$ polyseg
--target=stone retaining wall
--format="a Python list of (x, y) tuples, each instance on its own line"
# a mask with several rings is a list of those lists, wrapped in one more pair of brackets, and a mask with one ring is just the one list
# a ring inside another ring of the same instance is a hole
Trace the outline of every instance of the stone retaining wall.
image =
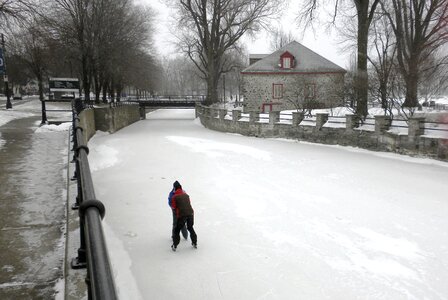
[(123, 106), (108, 108), (95, 108), (95, 122), (96, 130), (113, 133), (129, 125), (130, 124), (140, 120), (139, 108), (138, 105), (123, 105)]
[(87, 109), (80, 112), (79, 117), (80, 121), (80, 125), (83, 129), (84, 144), (87, 144), (88, 140), (94, 135), (96, 131), (95, 118), (94, 109)]
[(139, 107), (138, 105), (124, 105), (117, 107), (108, 107), (89, 109), (84, 110), (79, 114), (81, 127), (83, 127), (84, 135), (87, 140), (86, 142), (94, 135), (97, 130), (113, 133), (135, 122), (140, 120)]
[(428, 137), (423, 136), (423, 124), (425, 119), (420, 117), (409, 119), (407, 135), (388, 132), (392, 122), (388, 116), (375, 116), (374, 130), (362, 130), (358, 128), (359, 122), (355, 115), (346, 115), (345, 120), (345, 127), (325, 127), (329, 114), (317, 114), (315, 123), (310, 126), (303, 123), (304, 117), (303, 113), (294, 112), (290, 124), (280, 123), (280, 112), (270, 112), (269, 117), (269, 122), (260, 120), (260, 114), (252, 111), (247, 118), (241, 118), (241, 111), (234, 109), (231, 113), (226, 110), (206, 107), (199, 105), (196, 109), (196, 115), (204, 126), (210, 129), (224, 132), (237, 133), (244, 135), (271, 138), (284, 138), (319, 143), (357, 147), (377, 151), (386, 151), (402, 154), (423, 156), (448, 161), (448, 139)]

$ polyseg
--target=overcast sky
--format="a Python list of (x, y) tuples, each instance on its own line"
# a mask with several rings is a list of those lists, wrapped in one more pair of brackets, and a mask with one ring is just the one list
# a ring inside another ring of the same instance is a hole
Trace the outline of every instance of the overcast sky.
[[(330, 33), (326, 32), (322, 27), (316, 28), (314, 33), (310, 28), (304, 35), (303, 30), (299, 30), (294, 19), (298, 9), (297, 1), (291, 1), (292, 3), (288, 9), (289, 13), (284, 13), (281, 17), (281, 23), (284, 31), (291, 31), (295, 36), (297, 41), (312, 50), (335, 63), (344, 68), (348, 68), (350, 53), (347, 51), (342, 51), (342, 46), (338, 43), (337, 36), (334, 31)], [(174, 34), (169, 30), (175, 27), (171, 18), (173, 14), (170, 8), (166, 5), (166, 1), (158, 0), (135, 0), (152, 7), (156, 13), (156, 22), (155, 45), (160, 54), (168, 57), (177, 54), (173, 44), (175, 40)], [(270, 49), (270, 36), (265, 32), (260, 32), (255, 38), (245, 37), (243, 42), (247, 47), (250, 54), (268, 54), (272, 52)], [(277, 27), (277, 22), (272, 25)]]

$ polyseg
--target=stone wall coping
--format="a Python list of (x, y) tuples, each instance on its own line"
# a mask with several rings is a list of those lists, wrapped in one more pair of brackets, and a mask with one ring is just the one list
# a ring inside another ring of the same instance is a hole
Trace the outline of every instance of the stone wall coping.
[(346, 114), (346, 127), (325, 125), (328, 121), (329, 113), (316, 113), (316, 122), (304, 122), (303, 112), (292, 112), (292, 122), (278, 122), (279, 112), (269, 112), (269, 122), (264, 113), (263, 122), (259, 121), (261, 113), (253, 112), (246, 114), (244, 123), (240, 118), (241, 110), (233, 110), (232, 120), (226, 119), (210, 118), (209, 108), (197, 106), (196, 110), (202, 124), (210, 129), (241, 134), (251, 136), (272, 137), (289, 138), (327, 144), (337, 144), (362, 148), (379, 151), (388, 151), (411, 155), (417, 154), (448, 161), (448, 139), (436, 137), (424, 137), (424, 130), (419, 127), (420, 122), (424, 122), (426, 118), (421, 116), (410, 118), (408, 124), (408, 134), (398, 134), (388, 131), (392, 123), (392, 117), (385, 115), (375, 115), (372, 122), (365, 124), (360, 124), (356, 114)]

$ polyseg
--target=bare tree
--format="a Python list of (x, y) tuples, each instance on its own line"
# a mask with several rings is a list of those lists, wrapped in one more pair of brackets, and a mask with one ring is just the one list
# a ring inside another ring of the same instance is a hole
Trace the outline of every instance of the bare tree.
[[(131, 84), (130, 79), (137, 77), (129, 75), (135, 74), (135, 68), (144, 65), (149, 66), (151, 47), (151, 22), (153, 18), (152, 12), (148, 8), (137, 6), (130, 0), (52, 0), (48, 2), (52, 9), (47, 17), (47, 21), (51, 28), (54, 38), (69, 46), (67, 53), (76, 58), (80, 67), (85, 99), (90, 101), (90, 92), (92, 88), (95, 93), (95, 101), (99, 103), (101, 91), (103, 92), (103, 101), (106, 101), (108, 92), (114, 100), (116, 94), (119, 98), (125, 85)], [(137, 62), (141, 57), (142, 63)]]
[(419, 88), (419, 93), (424, 100), (424, 105), (428, 106), (430, 100), (447, 92), (448, 92), (448, 55), (445, 54), (447, 49), (443, 49), (443, 51), (440, 51), (431, 57), (427, 59), (425, 64), (422, 66), (423, 70), (421, 76)]
[[(42, 104), (42, 108), (44, 107), (44, 78), (46, 74), (49, 57), (48, 45), (46, 32), (41, 25), (43, 22), (34, 18), (24, 22), (20, 30), (14, 34), (13, 47), (15, 53), (24, 61), (27, 68), (38, 81), (38, 88), (39, 98)], [(45, 113), (43, 108), (42, 111), (42, 120), (45, 119), (44, 115)]]
[(160, 92), (166, 95), (204, 95), (206, 91), (206, 82), (201, 78), (198, 70), (192, 61), (187, 56), (178, 56), (173, 58), (165, 58), (163, 62), (163, 83)]
[[(343, 106), (343, 102), (344, 102), (342, 85), (344, 81), (344, 76), (340, 76), (326, 75), (325, 77), (312, 75), (298, 74), (291, 79), (284, 91), (284, 99), (298, 111), (301, 111), (310, 115), (313, 109), (338, 107)], [(319, 94), (315, 92), (319, 90)]]
[(381, 106), (385, 111), (385, 113), (391, 111), (391, 107), (388, 102), (390, 90), (390, 81), (392, 73), (397, 64), (394, 63), (396, 56), (396, 44), (391, 26), (390, 26), (385, 18), (381, 18), (373, 23), (371, 44), (374, 51), (368, 58), (374, 70), (370, 86), (372, 87), (372, 93), (374, 97), (380, 100)]
[(139, 81), (139, 85), (142, 89), (142, 81), (136, 75), (137, 73), (143, 76), (142, 69), (143, 65), (149, 68), (144, 73), (154, 70), (149, 62), (154, 60), (149, 54), (152, 49), (151, 44), (151, 30), (152, 26), (153, 14), (150, 9), (145, 7), (135, 6), (132, 1), (126, 0), (98, 0), (92, 4), (92, 41), (93, 43), (91, 61), (93, 82), (93, 86), (95, 93), (95, 102), (99, 102), (100, 94), (103, 90), (103, 102), (106, 98), (104, 91), (108, 90), (116, 92), (119, 100), (121, 91), (127, 85), (137, 85), (137, 80)]
[(397, 42), (397, 58), (401, 73), (406, 85), (406, 96), (402, 106), (409, 107), (415, 107), (419, 106), (418, 95), (418, 88), (421, 75), (421, 69), (426, 59), (430, 57), (440, 47), (448, 41), (448, 0), (414, 0), (410, 1), (400, 0), (394, 0), (390, 1), (381, 1), (381, 6), (391, 25), (395, 34)]
[(145, 52), (141, 51), (134, 55), (128, 70), (126, 74), (127, 74), (127, 80), (126, 84), (133, 87), (137, 89), (138, 96), (141, 96), (141, 94), (147, 92), (153, 94), (154, 92), (161, 83), (162, 77), (162, 68), (159, 64), (154, 58), (154, 57)]
[[(115, 37), (110, 39), (115, 47), (112, 58), (109, 62), (111, 69), (111, 75), (116, 89), (118, 98), (125, 85), (132, 85), (131, 79), (133, 78), (131, 75), (139, 65), (148, 62), (149, 57), (154, 58), (150, 56), (152, 39), (151, 32), (152, 13), (147, 8), (136, 6), (126, 0), (113, 0), (116, 1), (126, 1), (126, 9), (119, 9), (117, 17), (120, 21), (114, 28), (113, 33)], [(141, 57), (142, 61), (138, 61)]]
[(6, 57), (7, 62), (8, 60), (8, 73), (9, 89), (14, 91), (16, 84), (20, 88), (22, 86), (27, 84), (30, 80), (34, 78), (34, 76), (32, 76), (27, 68), (27, 64), (21, 56), (21, 55), (16, 52), (14, 48), (14, 42), (12, 38), (8, 42), (8, 51)]
[[(357, 23), (357, 69), (355, 79), (356, 94), (357, 98), (356, 113), (360, 116), (367, 116), (368, 112), (368, 108), (367, 104), (368, 98), (368, 74), (367, 70), (368, 56), (368, 43), (369, 29), (373, 19), (376, 10), (380, 0), (353, 0), (356, 9)], [(304, 9), (301, 13), (301, 19), (307, 23), (311, 22), (315, 19), (316, 15), (315, 15), (321, 4), (324, 5), (328, 5), (328, 1), (308, 0), (305, 3)], [(337, 16), (339, 9), (345, 9), (342, 5), (343, 0), (333, 0), (334, 10), (334, 20)]]
[(24, 52), (22, 56), (25, 60), (30, 70), (36, 78), (38, 82), (39, 99), (44, 102), (44, 97), (43, 84), (45, 72), (45, 66), (48, 60), (48, 51), (47, 45), (45, 39), (45, 34), (41, 30), (37, 23), (34, 23), (29, 26), (27, 31), (23, 33), (22, 39), (23, 47)]
[(407, 120), (414, 115), (417, 110), (417, 107), (407, 107), (402, 104), (405, 102), (406, 88), (406, 84), (401, 73), (398, 69), (399, 69), (398, 65), (392, 73), (391, 73), (389, 85), (389, 101), (388, 99), (389, 110), (388, 112), (392, 119), (394, 118), (394, 114), (396, 113), (400, 119)]
[(81, 63), (82, 82), (85, 98), (88, 102), (90, 100), (91, 80), (92, 65), (90, 64), (92, 56), (92, 33), (90, 29), (92, 28), (92, 11), (91, 9), (92, 1), (88, 0), (54, 0), (48, 3), (51, 8), (50, 13), (52, 14), (47, 20), (57, 33), (60, 39), (74, 46)]
[(0, 27), (2, 28), (11, 21), (22, 21), (23, 17), (34, 10), (35, 1), (31, 0), (0, 0)]
[(282, 28), (278, 28), (280, 29), (274, 30), (271, 34), (272, 38), (270, 43), (270, 47), (272, 51), (273, 52), (281, 48), (291, 42), (295, 40), (294, 36), (291, 31), (287, 32), (285, 32)]
[(233, 67), (226, 59), (225, 53), (237, 47), (237, 43), (244, 34), (258, 30), (264, 23), (269, 18), (278, 10), (279, 0), (213, 0), (209, 1), (205, 0), (180, 0), (178, 5), (181, 17), (179, 23), (179, 28), (183, 29), (180, 44), (183, 52), (185, 52), (194, 63), (207, 83), (207, 94), (206, 103), (210, 104), (218, 102), (217, 89), (220, 76), (229, 70)]
[(310, 87), (314, 81), (308, 79), (304, 76), (295, 76), (294, 83), (290, 86), (292, 87), (285, 92), (285, 100), (289, 103), (293, 105), (294, 109), (298, 112), (302, 112), (309, 116), (311, 116), (312, 109), (316, 109), (322, 107), (316, 99), (314, 93), (310, 93)]

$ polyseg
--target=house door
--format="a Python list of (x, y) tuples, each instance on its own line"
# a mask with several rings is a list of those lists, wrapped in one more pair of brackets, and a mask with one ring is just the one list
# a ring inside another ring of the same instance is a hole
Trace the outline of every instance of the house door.
[(263, 103), (262, 106), (262, 113), (266, 113), (266, 107), (270, 108), (269, 109), (268, 112), (271, 112), (273, 107), (272, 103)]

